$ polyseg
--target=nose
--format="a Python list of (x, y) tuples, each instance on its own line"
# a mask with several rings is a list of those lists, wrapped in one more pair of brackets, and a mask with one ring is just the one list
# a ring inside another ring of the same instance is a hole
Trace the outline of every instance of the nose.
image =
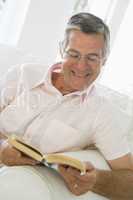
[(77, 68), (81, 70), (86, 69), (88, 66), (87, 61), (85, 57), (81, 57), (78, 61), (77, 64)]

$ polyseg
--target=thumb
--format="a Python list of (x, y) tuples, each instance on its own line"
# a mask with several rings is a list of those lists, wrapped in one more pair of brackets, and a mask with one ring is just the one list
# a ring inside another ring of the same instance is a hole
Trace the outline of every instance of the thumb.
[(89, 162), (85, 162), (86, 171), (91, 171), (95, 169), (95, 168), (92, 163), (88, 161)]

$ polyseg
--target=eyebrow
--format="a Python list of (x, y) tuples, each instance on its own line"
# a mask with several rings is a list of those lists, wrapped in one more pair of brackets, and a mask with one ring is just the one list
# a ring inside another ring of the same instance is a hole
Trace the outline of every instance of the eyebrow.
[[(85, 55), (88, 56), (94, 56), (98, 57), (101, 56), (96, 53), (89, 53)], [(68, 51), (71, 51), (75, 53), (82, 54), (80, 52), (74, 49), (68, 49)]]
[(80, 52), (74, 49), (69, 49), (66, 51), (72, 51), (72, 52), (80, 54)]

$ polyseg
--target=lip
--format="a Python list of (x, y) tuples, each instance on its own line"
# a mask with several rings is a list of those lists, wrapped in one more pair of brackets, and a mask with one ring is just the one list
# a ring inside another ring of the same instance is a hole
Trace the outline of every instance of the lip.
[(86, 73), (85, 75), (81, 75), (72, 70), (71, 71), (72, 75), (79, 78), (85, 78), (91, 75), (91, 73)]

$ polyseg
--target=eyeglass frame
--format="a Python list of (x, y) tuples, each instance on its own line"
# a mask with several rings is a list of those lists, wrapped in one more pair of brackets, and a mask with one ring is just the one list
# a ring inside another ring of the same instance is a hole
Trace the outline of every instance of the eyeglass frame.
[[(102, 62), (100, 61), (103, 61), (104, 57), (102, 56), (97, 55), (96, 53), (92, 53), (84, 55), (81, 55), (79, 51), (78, 53), (78, 51), (73, 49), (68, 49), (70, 50), (64, 50), (62, 53), (62, 58), (73, 59), (74, 62), (79, 62), (82, 58), (86, 60), (87, 60), (87, 64), (91, 64), (96, 65)], [(72, 53), (76, 54), (74, 55), (70, 54)], [(95, 57), (95, 58), (92, 57), (96, 56)]]

